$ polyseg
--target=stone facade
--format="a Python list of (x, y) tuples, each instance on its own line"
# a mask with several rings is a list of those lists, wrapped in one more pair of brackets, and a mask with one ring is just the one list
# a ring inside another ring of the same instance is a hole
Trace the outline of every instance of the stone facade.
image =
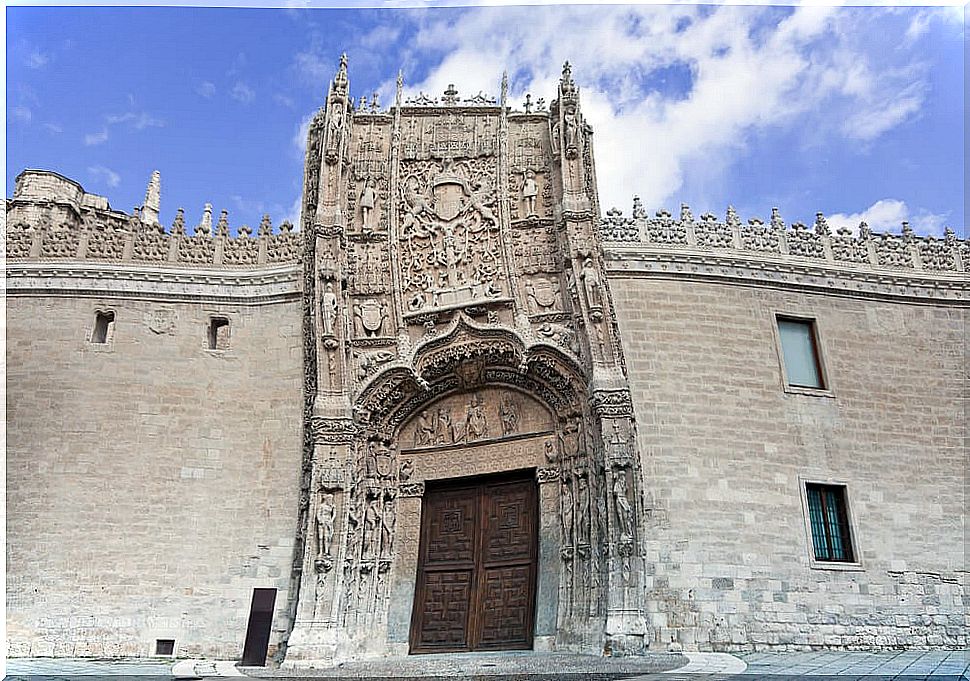
[[(181, 210), (168, 232), (157, 224), (161, 178), (152, 176), (144, 204), (128, 216), (57, 174), (25, 170), (7, 207), (9, 495), (8, 618), (12, 654), (146, 655), (157, 638), (177, 640), (179, 653), (236, 656), (241, 649), (252, 588), (278, 589), (270, 646), (289, 665), (408, 652), (425, 486), (456, 478), (531, 468), (538, 488), (539, 526), (534, 647), (618, 655), (673, 648), (716, 650), (811, 647), (966, 646), (963, 472), (967, 243), (948, 231), (945, 239), (841, 231), (832, 235), (820, 214), (813, 227), (786, 226), (775, 210), (768, 222), (681, 214), (609, 211), (600, 219), (591, 139), (568, 63), (551, 105), (515, 110), (501, 95), (403, 99), (401, 80), (393, 107), (353, 103), (345, 60), (309, 128), (301, 225), (230, 230), (225, 211), (213, 226), (210, 205), (190, 237)], [(814, 561), (804, 484), (844, 485), (857, 560), (841, 564)], [(776, 319), (779, 314), (815, 320), (826, 389), (801, 391), (785, 382)]]

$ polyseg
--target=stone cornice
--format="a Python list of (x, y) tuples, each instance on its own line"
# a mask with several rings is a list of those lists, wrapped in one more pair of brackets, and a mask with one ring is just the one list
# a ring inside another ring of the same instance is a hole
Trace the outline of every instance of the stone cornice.
[(6, 292), (8, 296), (61, 295), (92, 297), (107, 297), (194, 302), (205, 301), (247, 304), (262, 304), (299, 300), (302, 266), (296, 263), (242, 270), (167, 267), (55, 261), (8, 262), (6, 269)]
[(609, 244), (605, 245), (606, 266), (611, 279), (631, 277), (704, 280), (787, 289), (810, 290), (841, 296), (887, 298), (918, 302), (966, 305), (970, 299), (970, 284), (964, 272), (935, 272), (881, 268), (839, 262), (836, 266), (829, 262), (795, 256), (772, 256), (735, 250), (716, 251), (662, 246)]

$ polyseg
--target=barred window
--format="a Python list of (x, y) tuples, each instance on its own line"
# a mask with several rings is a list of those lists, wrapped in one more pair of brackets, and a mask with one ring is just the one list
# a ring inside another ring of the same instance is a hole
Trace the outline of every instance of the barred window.
[(839, 485), (826, 485), (811, 483), (806, 483), (809, 516), (815, 561), (855, 562), (855, 553), (852, 546), (846, 499), (846, 487)]

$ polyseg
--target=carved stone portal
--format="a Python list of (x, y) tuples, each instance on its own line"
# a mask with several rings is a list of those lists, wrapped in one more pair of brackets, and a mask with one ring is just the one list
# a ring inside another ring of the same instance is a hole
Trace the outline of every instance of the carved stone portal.
[(444, 480), (517, 472), (517, 483), (536, 492), (539, 550), (527, 587), (537, 594), (533, 628), (524, 639), (544, 648), (618, 654), (637, 653), (651, 643), (644, 616), (642, 480), (633, 415), (619, 344), (613, 340), (613, 309), (599, 248), (589, 133), (568, 65), (549, 109), (511, 112), (504, 80), (499, 102), (482, 94), (463, 101), (453, 86), (438, 100), (423, 95), (405, 104), (401, 79), (393, 107), (354, 108), (345, 59), (331, 85), (326, 105), (309, 127), (303, 211), (306, 434), (303, 488), (285, 666), (345, 658), (407, 653), (412, 609), (417, 601), (419, 532), (426, 489), (438, 490)]

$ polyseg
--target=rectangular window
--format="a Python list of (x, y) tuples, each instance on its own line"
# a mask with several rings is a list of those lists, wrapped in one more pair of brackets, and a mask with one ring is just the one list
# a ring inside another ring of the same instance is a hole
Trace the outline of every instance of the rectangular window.
[(108, 344), (112, 339), (115, 316), (113, 311), (97, 311), (96, 318), (90, 341), (95, 344)]
[(825, 389), (815, 324), (813, 320), (778, 317), (777, 322), (787, 380), (790, 386), (819, 389)]
[(210, 321), (208, 332), (208, 348), (211, 350), (227, 350), (229, 347), (229, 336), (230, 324), (228, 319), (220, 317), (212, 317)]
[(155, 656), (173, 656), (175, 649), (175, 639), (156, 639), (156, 643)]
[(851, 540), (846, 499), (846, 487), (839, 485), (825, 485), (813, 483), (806, 483), (809, 516), (815, 561), (845, 562), (851, 563), (856, 561)]

